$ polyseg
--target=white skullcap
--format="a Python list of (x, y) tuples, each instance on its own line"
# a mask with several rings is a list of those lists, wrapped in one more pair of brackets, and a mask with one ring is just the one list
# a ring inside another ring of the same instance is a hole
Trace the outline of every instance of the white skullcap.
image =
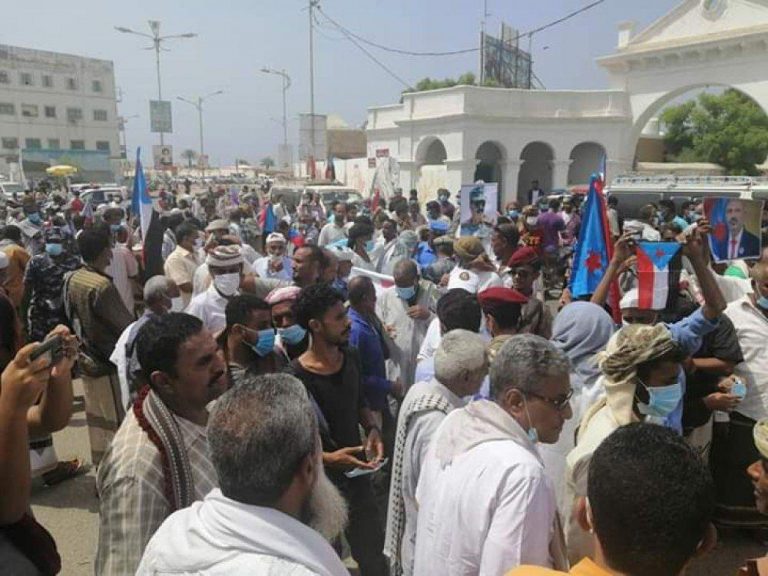
[(639, 308), (639, 292), (637, 288), (633, 288), (625, 293), (620, 302), (620, 309), (625, 310), (623, 309)]
[(5, 269), (9, 266), (9, 259), (7, 255), (2, 251), (0, 251), (0, 270)]
[(285, 244), (286, 240), (283, 234), (273, 232), (268, 235), (266, 241), (267, 244), (274, 243), (280, 243)]

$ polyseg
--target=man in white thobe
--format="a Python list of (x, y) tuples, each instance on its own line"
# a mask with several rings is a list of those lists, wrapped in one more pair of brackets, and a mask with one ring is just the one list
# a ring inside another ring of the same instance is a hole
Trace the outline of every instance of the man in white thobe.
[[(137, 576), (196, 574), (201, 576), (234, 575), (348, 576), (348, 572), (327, 540), (339, 536), (347, 517), (344, 499), (326, 476), (323, 468), (317, 418), (301, 381), (285, 373), (259, 376), (249, 375), (219, 399), (208, 420), (207, 435), (213, 463), (222, 488), (213, 490), (204, 499), (170, 516), (155, 533), (145, 550)], [(277, 451), (274, 442), (278, 436), (285, 441)]]
[(512, 336), (498, 351), (490, 366), (491, 400), (479, 400), (449, 414), (436, 432), (422, 469), (416, 494), (418, 513), (414, 574), (439, 574), (443, 576), (501, 576), (522, 563), (561, 569), (567, 567), (564, 540), (557, 511), (554, 489), (546, 474), (536, 443), (556, 443), (565, 420), (571, 417), (570, 405), (569, 363), (566, 356), (547, 340), (528, 334)]
[(414, 382), (416, 361), (421, 345), (433, 316), (432, 310), (438, 295), (435, 285), (430, 282), (419, 280), (416, 264), (411, 260), (401, 260), (395, 265), (393, 277), (396, 285), (383, 291), (377, 302), (377, 314), (385, 327), (390, 357), (387, 361), (387, 377), (391, 382), (399, 378), (407, 390)]
[(413, 575), (413, 558), (416, 536), (416, 525), (418, 510), (416, 504), (416, 490), (422, 465), (435, 432), (450, 411), (465, 406), (465, 401), (461, 398), (476, 394), (487, 371), (486, 343), (478, 334), (466, 330), (456, 329), (446, 335), (441, 342), (434, 360), (436, 376), (429, 381), (416, 383), (406, 395), (399, 413), (392, 470), (393, 474), (390, 492), (384, 553), (390, 558), (392, 576), (402, 574)]

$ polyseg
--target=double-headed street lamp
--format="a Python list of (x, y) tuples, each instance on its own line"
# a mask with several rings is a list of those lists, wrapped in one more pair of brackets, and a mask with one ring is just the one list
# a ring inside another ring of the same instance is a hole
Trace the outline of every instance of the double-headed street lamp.
[(200, 155), (200, 164), (203, 178), (205, 174), (204, 143), (203, 122), (203, 102), (209, 98), (219, 94), (223, 94), (224, 90), (219, 90), (203, 96), (199, 96), (194, 100), (187, 99), (180, 96), (176, 98), (181, 101), (189, 104), (195, 107), (198, 111), (199, 125)]
[[(149, 25), (152, 34), (140, 32), (124, 27), (115, 27), (116, 30), (122, 33), (132, 34), (150, 39), (153, 43), (153, 46), (146, 49), (155, 51), (156, 59), (156, 67), (158, 91), (158, 101), (162, 102), (162, 90), (160, 66), (160, 54), (162, 43), (167, 40), (178, 38), (193, 38), (198, 35), (195, 33), (187, 33), (172, 35), (160, 36), (160, 21), (149, 20)], [(164, 146), (164, 134), (162, 130), (160, 132), (160, 144)]]
[(260, 72), (277, 75), (282, 77), (282, 88), (283, 110), (283, 140), (284, 150), (287, 150), (288, 141), (287, 136), (287, 120), (286, 97), (287, 90), (291, 85), (291, 77), (283, 70), (275, 70), (267, 67), (263, 67)]

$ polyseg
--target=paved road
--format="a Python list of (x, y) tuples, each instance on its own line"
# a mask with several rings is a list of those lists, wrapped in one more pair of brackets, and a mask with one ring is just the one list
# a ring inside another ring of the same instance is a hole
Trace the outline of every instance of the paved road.
[[(62, 576), (92, 576), (98, 532), (98, 501), (95, 494), (95, 477), (92, 470), (86, 475), (51, 488), (36, 485), (32, 499), (34, 513), (39, 521), (50, 530), (55, 539), (63, 561)], [(721, 535), (721, 540), (714, 552), (693, 564), (688, 572), (688, 576), (732, 576), (745, 558), (763, 556), (768, 548), (741, 534)], [(78, 456), (89, 460), (89, 451), (85, 417), (82, 405), (82, 389), (77, 381), (75, 387), (76, 401), (75, 412), (68, 428), (56, 434), (54, 440), (59, 457), (63, 459)]]

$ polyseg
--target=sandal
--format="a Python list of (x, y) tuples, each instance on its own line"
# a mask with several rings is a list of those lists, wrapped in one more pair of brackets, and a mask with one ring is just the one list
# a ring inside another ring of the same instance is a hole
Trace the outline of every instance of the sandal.
[(78, 458), (67, 461), (60, 461), (54, 469), (41, 475), (46, 486), (54, 486), (64, 481), (86, 473), (90, 467)]

